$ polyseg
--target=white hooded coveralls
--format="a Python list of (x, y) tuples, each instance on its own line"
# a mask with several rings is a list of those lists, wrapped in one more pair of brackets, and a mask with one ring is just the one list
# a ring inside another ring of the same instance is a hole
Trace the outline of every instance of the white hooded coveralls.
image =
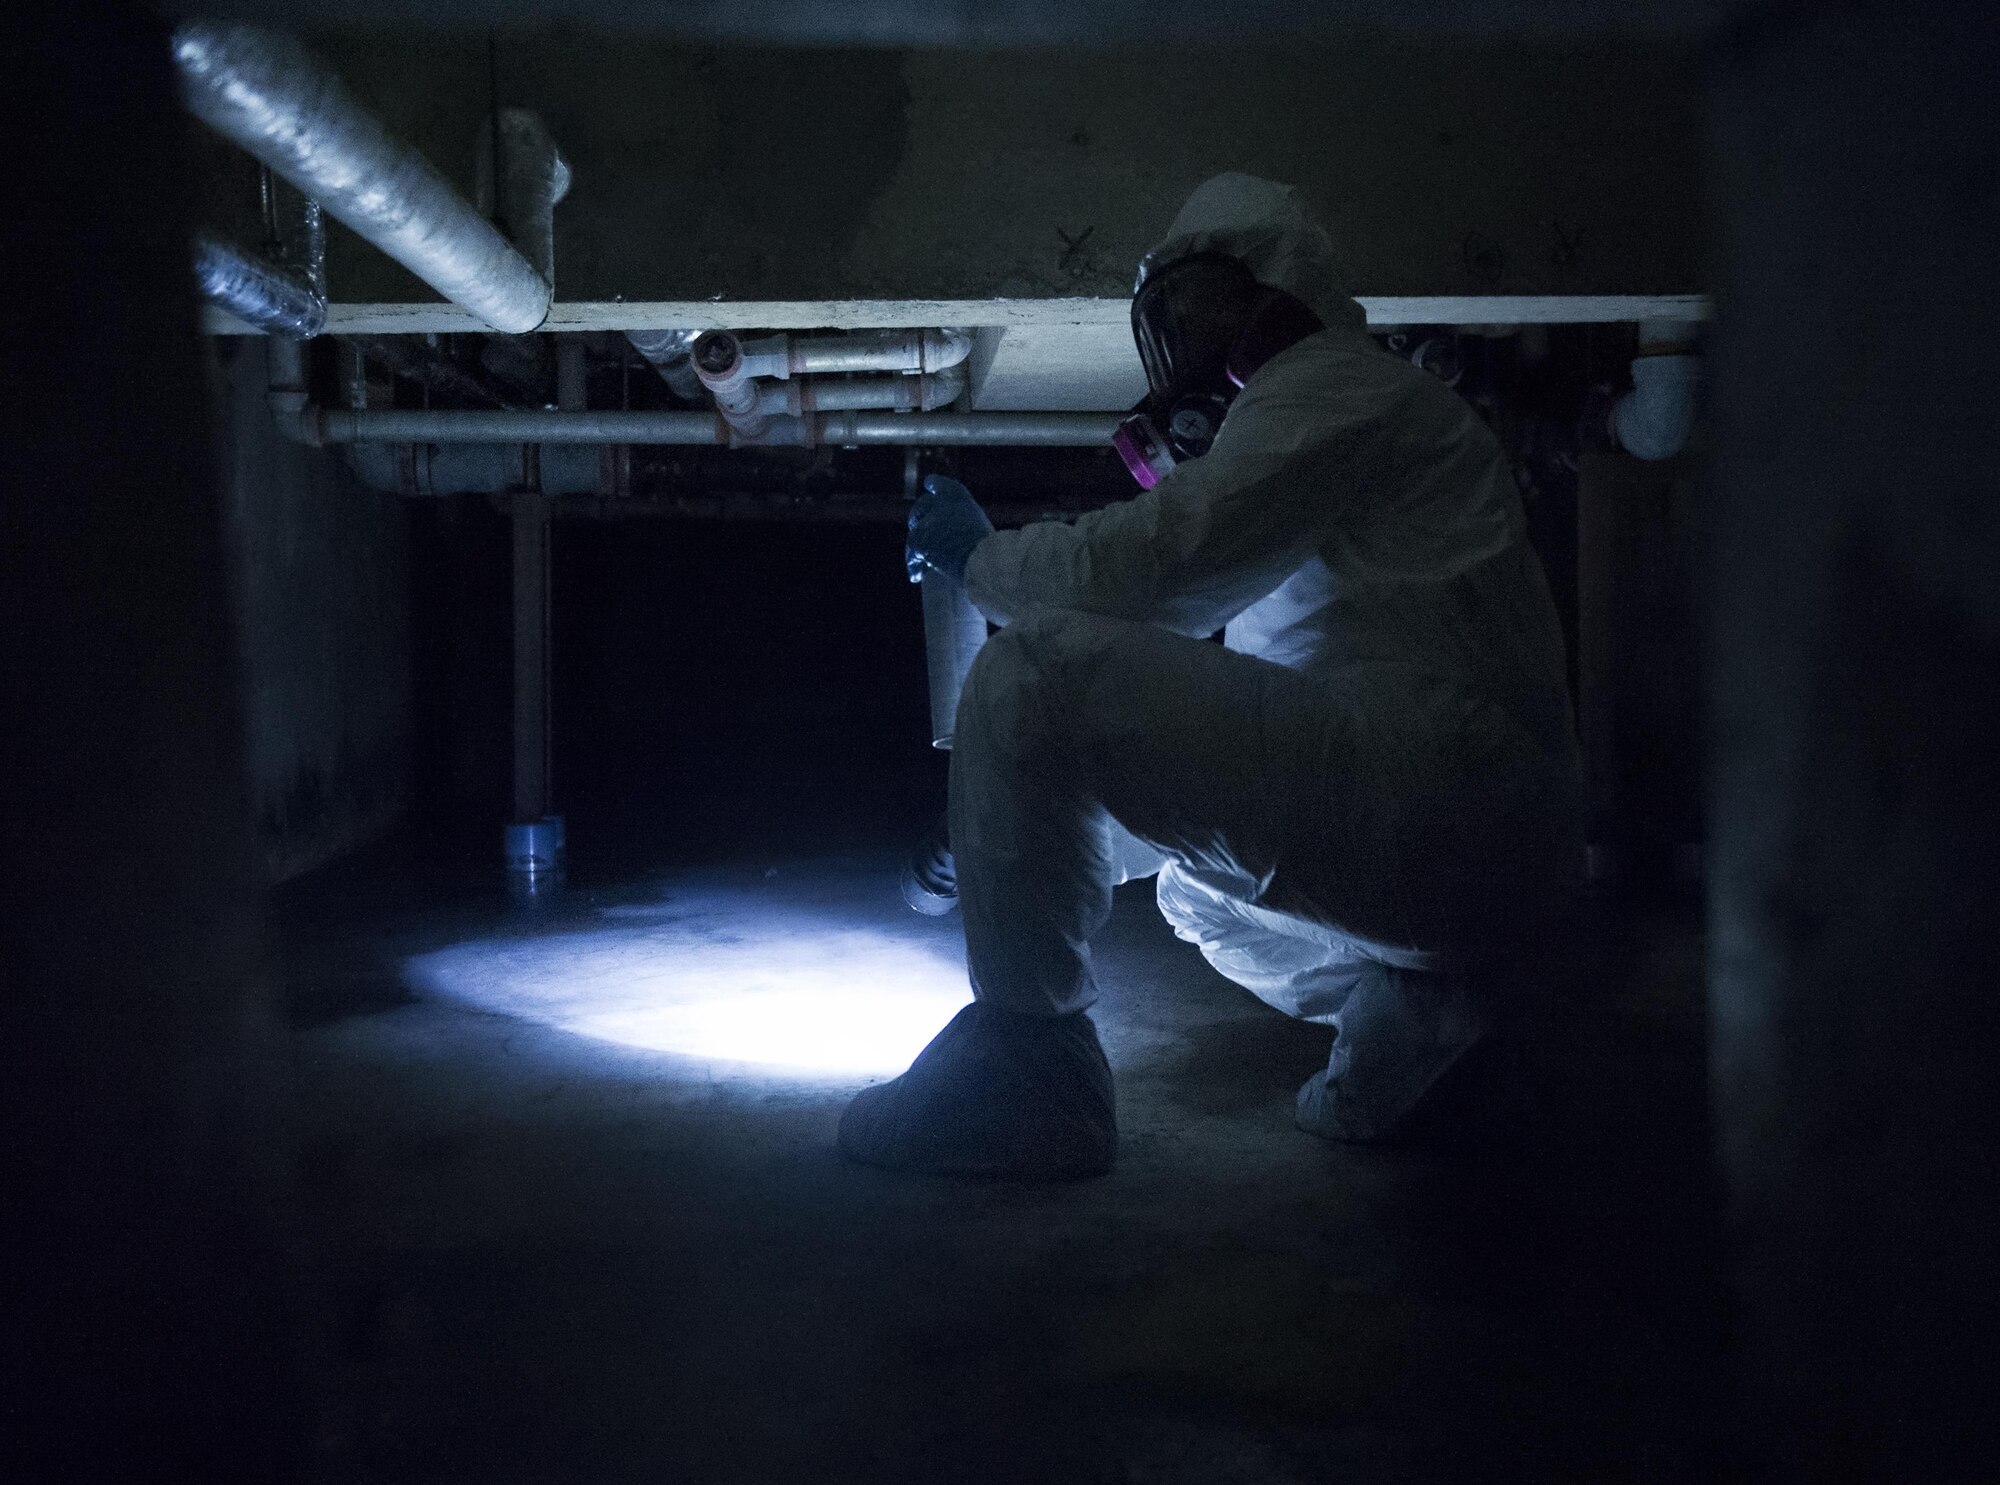
[(1068, 524), (1047, 522), (987, 537), (971, 555), (967, 591), (1000, 629), (975, 663), (960, 704), (951, 776), (950, 821), (974, 994), (1006, 1010), (1049, 1016), (1082, 1010), (1096, 998), (1089, 948), (1117, 882), (1158, 868), (1161, 911), (1225, 975), (1289, 1014), (1333, 1023), (1358, 986), (1493, 961), (1538, 931), (1559, 908), (1580, 871), (1580, 795), (1559, 625), (1540, 565), (1525, 541), (1519, 493), (1497, 439), (1454, 391), (1367, 338), (1361, 308), (1337, 286), (1331, 243), (1284, 186), (1231, 174), (1197, 190), (1141, 274), (1190, 252), (1219, 251), (1241, 258), (1260, 281), (1302, 299), (1328, 327), (1274, 357), (1248, 380), (1208, 456), (1182, 464), (1151, 491)]

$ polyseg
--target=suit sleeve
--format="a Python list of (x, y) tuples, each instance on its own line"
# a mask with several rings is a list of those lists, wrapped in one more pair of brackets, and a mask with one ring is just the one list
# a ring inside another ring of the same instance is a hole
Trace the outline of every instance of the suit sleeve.
[(1313, 555), (1357, 479), (1380, 422), (1375, 413), (1329, 406), (1324, 381), (1257, 377), (1238, 397), (1210, 454), (1181, 464), (1154, 488), (1125, 503), (1087, 514), (1073, 523), (1043, 522), (989, 536), (974, 551), (966, 576), (970, 597), (989, 617), (1003, 624), (1035, 608), (1065, 608), (1155, 624), (1190, 636), (1206, 637), (1276, 587)]

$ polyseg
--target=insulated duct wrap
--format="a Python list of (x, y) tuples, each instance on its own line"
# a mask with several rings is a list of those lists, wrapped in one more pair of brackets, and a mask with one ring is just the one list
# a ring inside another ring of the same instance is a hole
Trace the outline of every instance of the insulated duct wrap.
[[(493, 217), (547, 285), (554, 284), (554, 206), (567, 195), (572, 173), (557, 149), (552, 135), (538, 115), (526, 109), (509, 107), (498, 110), (481, 132), (477, 148), (478, 209)], [(497, 179), (493, 162), (496, 144), (500, 155)]]
[(189, 109), (442, 294), (498, 331), (513, 334), (534, 331), (545, 321), (551, 299), (550, 283), (421, 156), (389, 135), (332, 74), (291, 37), (241, 24), (194, 21), (176, 28), (172, 47)]

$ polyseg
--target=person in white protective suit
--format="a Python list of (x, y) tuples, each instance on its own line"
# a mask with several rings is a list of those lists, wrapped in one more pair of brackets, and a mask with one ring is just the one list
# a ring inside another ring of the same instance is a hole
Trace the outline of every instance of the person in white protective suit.
[(1078, 520), (995, 533), (961, 485), (937, 479), (911, 516), (910, 558), (959, 577), (998, 630), (970, 672), (957, 719), (948, 815), (974, 999), (899, 1078), (861, 1093), (843, 1116), (839, 1144), (850, 1158), (887, 1167), (1049, 1178), (1105, 1171), (1116, 1148), (1111, 1075), (1087, 1012), (1097, 994), (1089, 949), (1120, 881), (1155, 871), (1162, 914), (1222, 974), (1282, 1011), (1336, 1029), (1330, 1064), (1299, 1092), (1296, 1120), (1306, 1130), (1344, 1141), (1385, 1137), (1489, 1026), (1507, 963), (1561, 914), (1581, 875), (1580, 785), (1559, 625), (1503, 450), (1469, 405), (1436, 379), (1369, 340), (1361, 309), (1339, 284), (1331, 241), (1287, 187), (1233, 173), (1199, 187), (1141, 270), (1133, 320), (1154, 396), (1119, 441), (1145, 492)]

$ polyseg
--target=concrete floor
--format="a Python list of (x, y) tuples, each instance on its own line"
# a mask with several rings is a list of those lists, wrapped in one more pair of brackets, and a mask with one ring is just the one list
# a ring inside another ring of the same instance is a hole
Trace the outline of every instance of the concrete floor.
[(896, 1176), (844, 1165), (832, 1148), (838, 1110), (866, 1074), (777, 1069), (626, 1045), (561, 1029), (639, 977), (686, 998), (690, 982), (750, 996), (726, 966), (752, 962), (783, 923), (795, 953), (813, 913), (852, 950), (858, 934), (935, 963), (938, 1025), (958, 998), (956, 919), (927, 923), (901, 908), (890, 854), (767, 860), (575, 889), (554, 909), (522, 916), (487, 882), (453, 886), (393, 862), (340, 867), (287, 889), (273, 912), (293, 1014), (299, 1172), (312, 1325), (321, 1341), (319, 1478), (349, 1482), (970, 1481), (1211, 1482), (1713, 1478), (1719, 1467), (1726, 1343), (1706, 1158), (1698, 938), (1691, 911), (1600, 912), (1577, 933), (1575, 982), (1557, 986), (1512, 1047), (1470, 1069), (1411, 1148), (1336, 1149), (1291, 1127), (1293, 1090), (1326, 1056), (1329, 1034), (1269, 1012), (1172, 939), (1141, 883), (1125, 889), (1102, 945), (1100, 1027), (1119, 1080), (1120, 1162), (1108, 1178), (1050, 1188)]

